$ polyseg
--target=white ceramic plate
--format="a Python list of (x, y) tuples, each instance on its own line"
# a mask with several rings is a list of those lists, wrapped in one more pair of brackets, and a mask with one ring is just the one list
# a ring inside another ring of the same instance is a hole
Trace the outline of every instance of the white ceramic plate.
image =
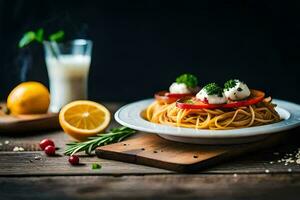
[(166, 139), (180, 142), (202, 144), (233, 144), (251, 142), (264, 138), (270, 134), (287, 130), (300, 126), (300, 105), (295, 104), (287, 101), (279, 100), (273, 100), (274, 103), (278, 105), (276, 109), (280, 116), (283, 120), (277, 123), (267, 125), (245, 128), (230, 130), (215, 130), (184, 128), (158, 124), (150, 122), (142, 118), (141, 114), (155, 99), (147, 99), (125, 105), (118, 110), (115, 114), (116, 121), (123, 125), (136, 130), (157, 134)]

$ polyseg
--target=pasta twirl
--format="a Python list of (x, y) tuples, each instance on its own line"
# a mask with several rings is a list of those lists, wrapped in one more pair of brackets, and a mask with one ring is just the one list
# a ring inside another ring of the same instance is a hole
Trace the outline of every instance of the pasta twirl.
[(274, 108), (274, 105), (269, 102), (261, 102), (257, 104), (243, 107), (232, 108), (228, 109), (221, 108), (217, 109), (183, 109), (176, 107), (176, 102), (170, 104), (162, 103), (155, 101), (146, 109), (145, 117), (149, 121), (155, 123), (163, 124), (181, 127), (200, 129), (204, 129), (221, 130), (241, 128), (249, 127), (268, 124), (273, 123), (280, 121), (280, 117)]

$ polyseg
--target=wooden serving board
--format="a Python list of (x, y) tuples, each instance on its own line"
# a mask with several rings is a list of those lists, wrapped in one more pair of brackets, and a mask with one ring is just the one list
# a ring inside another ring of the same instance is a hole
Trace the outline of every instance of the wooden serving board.
[(151, 166), (175, 171), (182, 172), (190, 172), (199, 170), (204, 168), (227, 160), (243, 154), (272, 146), (278, 143), (282, 138), (284, 134), (275, 134), (257, 142), (237, 145), (223, 145), (219, 146), (203, 145), (180, 143), (166, 140), (154, 134), (141, 134), (136, 137), (119, 143), (98, 147), (95, 152), (98, 157), (108, 159)]
[(0, 133), (16, 133), (23, 132), (44, 131), (57, 129), (60, 127), (58, 119), (58, 114), (56, 113), (39, 114), (31, 115), (20, 115), (16, 116), (7, 114), (5, 112), (6, 108), (6, 104), (0, 103)]

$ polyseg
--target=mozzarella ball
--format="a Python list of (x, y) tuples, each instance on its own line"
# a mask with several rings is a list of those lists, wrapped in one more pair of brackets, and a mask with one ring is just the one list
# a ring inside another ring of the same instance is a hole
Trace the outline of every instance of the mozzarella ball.
[(174, 82), (174, 84), (173, 82), (169, 88), (170, 93), (183, 94), (191, 93), (190, 89), (185, 85), (187, 84), (182, 83), (178, 83)]
[(227, 99), (230, 100), (236, 101), (237, 100), (241, 100), (246, 98), (250, 96), (251, 93), (247, 85), (244, 83), (238, 80), (234, 80), (236, 84), (235, 85), (234, 87), (230, 88), (228, 88), (224, 89), (224, 93)]
[(203, 102), (210, 104), (222, 104), (226, 103), (227, 100), (223, 93), (220, 95), (216, 94), (210, 95), (209, 96), (205, 88), (204, 88), (197, 93), (196, 98), (202, 101)]

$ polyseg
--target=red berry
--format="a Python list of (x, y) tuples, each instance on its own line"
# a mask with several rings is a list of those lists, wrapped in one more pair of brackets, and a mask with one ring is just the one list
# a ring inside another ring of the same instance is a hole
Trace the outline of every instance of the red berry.
[(75, 155), (71, 155), (73, 156), (70, 156), (68, 160), (71, 165), (78, 165), (79, 163), (79, 157)]
[(45, 153), (49, 156), (55, 155), (55, 147), (50, 145), (45, 148)]
[(46, 150), (44, 149), (48, 146), (52, 146), (55, 147), (55, 145), (53, 141), (49, 139), (45, 139), (41, 141), (40, 144), (39, 143), (41, 149), (44, 150)]

